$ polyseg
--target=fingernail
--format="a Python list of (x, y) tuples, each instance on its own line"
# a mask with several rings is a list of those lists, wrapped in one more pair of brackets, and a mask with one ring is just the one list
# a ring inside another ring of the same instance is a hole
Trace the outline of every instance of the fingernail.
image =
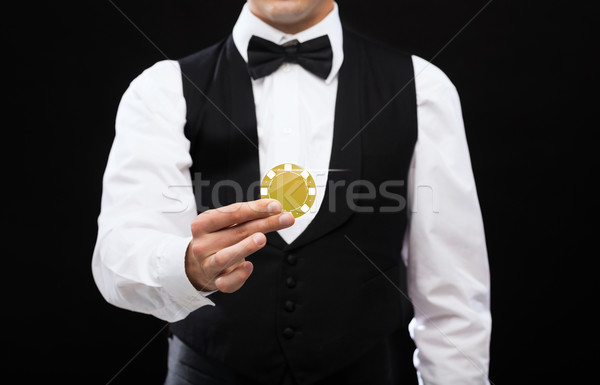
[(280, 225), (287, 226), (291, 225), (293, 223), (294, 219), (291, 213), (284, 213), (284, 214), (280, 216), (279, 221)]
[(243, 267), (246, 271), (250, 273), (251, 272), (252, 272), (253, 267), (251, 263), (245, 263)]
[(253, 240), (258, 246), (262, 246), (264, 244), (265, 240), (265, 238), (263, 234), (256, 234), (253, 236)]
[(267, 207), (268, 212), (272, 213), (276, 213), (281, 211), (282, 210), (282, 206), (280, 202), (278, 201), (273, 201), (275, 202), (271, 202)]

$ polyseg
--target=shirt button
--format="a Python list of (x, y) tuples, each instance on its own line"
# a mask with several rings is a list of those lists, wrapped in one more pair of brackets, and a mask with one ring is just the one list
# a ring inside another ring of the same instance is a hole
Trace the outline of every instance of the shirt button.
[(285, 311), (289, 312), (293, 312), (295, 309), (295, 303), (289, 300), (287, 300), (284, 305), (284, 307)]
[(283, 330), (283, 334), (284, 338), (289, 339), (293, 338), (295, 334), (294, 330), (292, 328), (288, 327)]
[(286, 280), (286, 286), (289, 288), (294, 288), (296, 285), (296, 280), (292, 277), (288, 277)]
[(287, 73), (291, 71), (291, 67), (289, 63), (284, 63), (281, 65), (281, 70), (282, 68), (283, 72), (286, 72)]
[(292, 254), (288, 254), (287, 256), (287, 260), (288, 264), (293, 265), (295, 265), (297, 262), (297, 258), (296, 256)]

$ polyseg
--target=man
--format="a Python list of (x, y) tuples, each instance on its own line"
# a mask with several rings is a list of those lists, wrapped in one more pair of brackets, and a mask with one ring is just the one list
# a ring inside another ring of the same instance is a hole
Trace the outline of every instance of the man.
[[(94, 279), (106, 300), (115, 305), (171, 321), (168, 384), (397, 384), (408, 377), (402, 354), (412, 342), (402, 336), (408, 325), (415, 344), (414, 365), (422, 384), (487, 384), (490, 332), (489, 277), (483, 228), (456, 89), (440, 70), (420, 58), (381, 47), (343, 29), (334, 0), (247, 0), (229, 39), (181, 60), (158, 62), (134, 80), (122, 98), (117, 117), (115, 139), (106, 170), (98, 238), (93, 260)], [(257, 183), (274, 165), (299, 164), (316, 177), (317, 192), (312, 209), (296, 219), (275, 199), (257, 199)]]

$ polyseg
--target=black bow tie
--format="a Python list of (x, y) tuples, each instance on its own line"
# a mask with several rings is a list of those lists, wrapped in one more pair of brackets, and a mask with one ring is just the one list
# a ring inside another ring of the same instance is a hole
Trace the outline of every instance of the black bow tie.
[(248, 47), (248, 69), (253, 79), (258, 79), (268, 75), (275, 71), (285, 62), (297, 63), (320, 78), (326, 79), (330, 72), (332, 67), (332, 59), (333, 55), (330, 42), (328, 36), (326, 35), (300, 43), (296, 40), (291, 41), (283, 45), (279, 45), (256, 36), (251, 37)]

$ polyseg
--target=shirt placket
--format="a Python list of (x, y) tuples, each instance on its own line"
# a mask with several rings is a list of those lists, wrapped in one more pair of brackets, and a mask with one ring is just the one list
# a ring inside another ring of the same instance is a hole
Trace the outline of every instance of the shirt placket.
[(273, 86), (274, 92), (273, 109), (273, 131), (278, 138), (277, 143), (280, 143), (275, 149), (277, 154), (276, 159), (282, 163), (292, 163), (303, 166), (306, 161), (304, 158), (304, 139), (301, 135), (299, 103), (299, 69), (297, 64), (285, 63), (274, 74), (274, 81)]

